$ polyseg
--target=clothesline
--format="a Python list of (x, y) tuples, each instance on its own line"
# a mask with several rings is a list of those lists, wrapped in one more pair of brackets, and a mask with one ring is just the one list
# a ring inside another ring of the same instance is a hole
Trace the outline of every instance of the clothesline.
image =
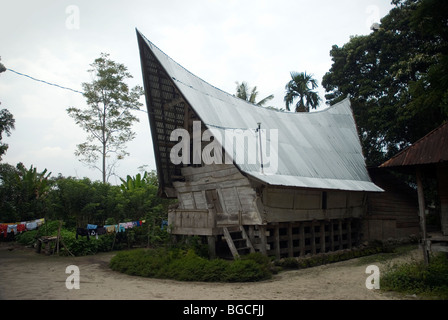
[[(86, 228), (76, 228), (76, 239), (78, 239), (78, 235), (85, 236), (94, 236), (98, 239), (98, 235), (109, 234), (113, 233), (124, 232), (128, 229), (140, 226), (144, 223), (146, 223), (146, 220), (137, 220), (139, 221), (124, 222), (116, 224), (108, 225), (101, 226), (92, 224), (87, 224)], [(22, 232), (27, 231), (35, 230), (36, 229), (45, 223), (45, 218), (38, 219), (27, 221), (11, 223), (0, 223), (0, 237), (2, 234), (5, 239), (11, 232), (15, 235)], [(167, 221), (163, 220), (161, 228), (163, 229), (167, 225)]]
[(20, 233), (26, 231), (34, 230), (41, 226), (41, 225), (45, 223), (45, 218), (41, 218), (39, 219), (32, 220), (28, 221), (11, 223), (0, 223), (0, 236), (3, 235), (5, 239), (6, 238), (8, 234), (13, 233), (15, 235), (20, 232)]
[(76, 239), (78, 239), (78, 236), (87, 236), (88, 240), (90, 239), (90, 236), (94, 236), (98, 239), (98, 235), (111, 234), (120, 232), (124, 232), (128, 229), (140, 226), (147, 221), (145, 220), (137, 220), (139, 221), (125, 222), (119, 223), (117, 224), (100, 226), (92, 224), (87, 224), (86, 228), (76, 228)]

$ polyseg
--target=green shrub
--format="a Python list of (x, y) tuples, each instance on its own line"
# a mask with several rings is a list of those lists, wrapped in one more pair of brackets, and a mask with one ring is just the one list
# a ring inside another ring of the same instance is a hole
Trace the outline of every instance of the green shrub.
[(387, 291), (394, 291), (412, 294), (420, 294), (428, 296), (437, 296), (448, 300), (448, 258), (443, 254), (432, 255), (428, 266), (425, 265), (423, 261), (400, 264), (401, 265), (394, 265), (381, 276), (380, 288)]
[(236, 260), (230, 263), (225, 273), (223, 280), (230, 282), (249, 282), (258, 281), (270, 278), (271, 275), (267, 272), (266, 268), (264, 268), (259, 264), (253, 260)]
[(16, 235), (15, 240), (16, 238), (17, 242), (23, 245), (27, 246), (32, 245), (36, 242), (36, 238), (38, 233), (38, 230), (30, 230), (32, 231), (27, 231), (20, 234)]
[(157, 249), (143, 250), (143, 249), (119, 252), (111, 259), (110, 264), (111, 269), (128, 274), (146, 277), (167, 278), (183, 281), (227, 282), (257, 281), (270, 278), (273, 274), (269, 271), (269, 267), (266, 263), (268, 260), (261, 258), (257, 255), (253, 255), (240, 260), (230, 261), (219, 259), (210, 260), (197, 255), (193, 249), (188, 250), (159, 248)]

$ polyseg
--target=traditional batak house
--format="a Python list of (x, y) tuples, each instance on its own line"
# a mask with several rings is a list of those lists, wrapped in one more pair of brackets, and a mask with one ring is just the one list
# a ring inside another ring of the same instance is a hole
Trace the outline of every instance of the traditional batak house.
[(168, 222), (172, 234), (201, 236), (208, 241), (211, 254), (223, 255), (227, 252), (235, 256), (255, 251), (278, 257), (290, 257), (349, 248), (357, 244), (361, 237), (361, 219), (365, 213), (368, 192), (382, 192), (370, 179), (366, 168), (349, 98), (322, 111), (310, 113), (290, 113), (259, 107), (220, 90), (194, 75), (173, 60), (137, 31), (145, 93), (159, 182), (160, 195), (178, 199), (178, 206), (169, 211)]

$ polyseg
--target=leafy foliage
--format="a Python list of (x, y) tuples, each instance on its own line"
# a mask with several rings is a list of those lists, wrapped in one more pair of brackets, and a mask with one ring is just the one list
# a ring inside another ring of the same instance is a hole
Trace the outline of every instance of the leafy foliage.
[(440, 254), (436, 255), (433, 255), (428, 266), (425, 265), (423, 261), (415, 262), (405, 263), (392, 266), (386, 273), (381, 276), (380, 288), (387, 291), (391, 290), (411, 294), (420, 294), (426, 296), (437, 296), (443, 299), (448, 299), (448, 259), (445, 254)]
[(27, 170), (21, 162), (16, 167), (6, 164), (0, 164), (0, 196), (1, 200), (0, 207), (0, 221), (23, 221), (37, 218), (41, 218), (46, 214), (47, 206), (47, 198), (50, 191), (50, 185), (49, 178), (51, 173), (47, 173), (46, 169), (41, 172), (37, 172), (37, 169), (32, 166)]
[(6, 164), (0, 164), (0, 222), (9, 222), (25, 221), (44, 217), (48, 220), (59, 220), (64, 221), (64, 227), (69, 231), (68, 236), (74, 239), (76, 227), (85, 226), (89, 223), (98, 225), (113, 224), (129, 221), (146, 220), (144, 227), (129, 229), (124, 240), (129, 248), (134, 242), (143, 245), (155, 245), (167, 241), (168, 237), (167, 231), (161, 229), (162, 221), (167, 219), (167, 209), (171, 201), (157, 196), (157, 178), (154, 172), (150, 172), (128, 178), (121, 186), (115, 186), (86, 178), (80, 179), (59, 176), (51, 179), (47, 170), (40, 172), (32, 166), (28, 170), (20, 163), (16, 167)]
[[(128, 155), (125, 148), (126, 143), (134, 139), (135, 135), (131, 128), (133, 123), (139, 120), (131, 111), (140, 109), (141, 104), (139, 100), (144, 90), (139, 86), (130, 89), (124, 81), (132, 77), (125, 66), (109, 59), (109, 54), (103, 54), (95, 60), (90, 71), (95, 79), (90, 83), (83, 83), (84, 95), (90, 108), (82, 110), (72, 107), (67, 109), (68, 114), (73, 118), (78, 125), (88, 133), (87, 141), (78, 145), (75, 154), (81, 157), (81, 161), (92, 167), (101, 170), (104, 184), (113, 173), (116, 162)], [(106, 160), (110, 159), (113, 154), (115, 159), (108, 164)], [(101, 158), (101, 166), (96, 164)]]
[(3, 154), (5, 154), (8, 148), (8, 144), (2, 142), (3, 134), (4, 132), (8, 136), (12, 135), (11, 134), (11, 130), (14, 129), (15, 120), (12, 114), (6, 109), (2, 109), (1, 111), (0, 109), (0, 161)]
[[(2, 109), (1, 111), (0, 109), (0, 161), (1, 159), (3, 154), (5, 154), (8, 148), (8, 145), (2, 142), (3, 134), (4, 132), (8, 136), (10, 136), (12, 128), (13, 129), (14, 129), (15, 119), (14, 119), (12, 114), (6, 109)], [(6, 71), (6, 67), (0, 62), (0, 73), (4, 72)]]
[(242, 99), (259, 106), (264, 106), (266, 103), (274, 98), (274, 95), (270, 95), (257, 102), (256, 101), (258, 94), (257, 88), (255, 85), (251, 90), (247, 82), (244, 81), (240, 83), (236, 81), (236, 97)]
[(291, 106), (297, 98), (297, 102), (295, 106), (295, 112), (309, 112), (310, 108), (315, 109), (317, 108), (319, 104), (320, 98), (317, 92), (312, 90), (318, 88), (317, 81), (313, 77), (313, 76), (304, 72), (299, 73), (294, 71), (290, 73), (291, 79), (285, 86), (286, 93), (284, 99), (286, 106), (286, 108), (289, 112)]
[(448, 9), (446, 1), (423, 0), (396, 0), (394, 8), (382, 19), (380, 29), (368, 35), (351, 37), (350, 41), (341, 47), (334, 45), (330, 52), (333, 62), (330, 70), (323, 77), (322, 84), (327, 92), (326, 98), (328, 103), (333, 104), (350, 95), (352, 106), (357, 123), (364, 152), (368, 165), (377, 165), (426, 134), (448, 118), (447, 102), (448, 96), (448, 38), (447, 34)]

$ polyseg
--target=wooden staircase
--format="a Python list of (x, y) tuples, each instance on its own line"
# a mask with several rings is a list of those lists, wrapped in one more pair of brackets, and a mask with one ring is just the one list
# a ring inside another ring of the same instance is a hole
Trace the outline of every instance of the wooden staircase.
[(231, 252), (234, 258), (235, 259), (239, 259), (240, 255), (244, 255), (249, 253), (256, 252), (243, 226), (233, 226), (231, 227), (223, 227), (224, 236)]

